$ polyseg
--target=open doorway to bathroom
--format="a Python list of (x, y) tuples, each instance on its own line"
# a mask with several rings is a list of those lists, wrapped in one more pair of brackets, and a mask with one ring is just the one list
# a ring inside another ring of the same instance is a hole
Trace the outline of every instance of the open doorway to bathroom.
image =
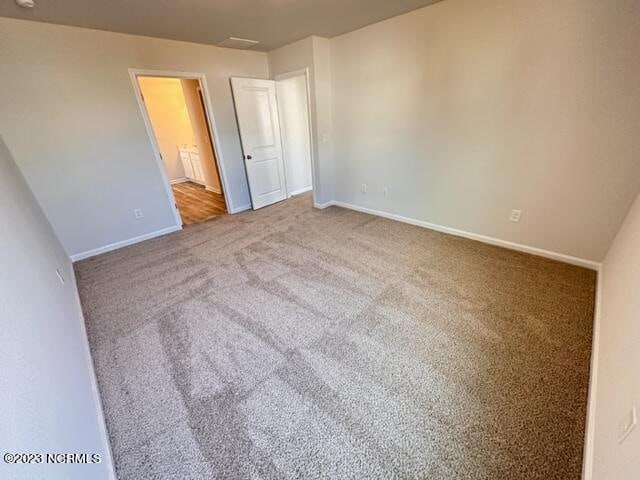
[(182, 224), (186, 226), (207, 221), (227, 213), (227, 208), (221, 175), (213, 140), (201, 79), (151, 75), (135, 75), (135, 81), (147, 121), (151, 128), (165, 174)]

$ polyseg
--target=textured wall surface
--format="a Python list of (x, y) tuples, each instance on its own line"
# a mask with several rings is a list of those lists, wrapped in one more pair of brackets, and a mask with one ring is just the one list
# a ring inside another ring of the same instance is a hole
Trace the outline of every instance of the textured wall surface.
[(186, 106), (185, 97), (182, 90), (181, 81), (175, 78), (139, 77), (138, 80), (148, 114), (162, 157), (169, 181), (185, 178), (185, 173), (178, 149), (179, 145), (193, 145), (195, 141), (194, 134)]
[[(230, 191), (225, 193), (232, 209), (247, 207), (250, 202), (229, 80), (233, 75), (262, 78), (268, 77), (267, 55), (260, 52), (251, 52), (70, 27), (0, 18), (0, 129), (27, 181), (69, 255), (76, 254), (174, 226), (175, 220), (135, 95), (129, 74), (130, 68), (201, 73), (205, 75), (211, 98), (213, 115), (219, 136), (220, 158), (224, 164)], [(143, 219), (135, 219), (134, 208), (142, 208), (144, 215)]]
[[(601, 261), (640, 187), (640, 61), (636, 51), (640, 41), (640, 3), (636, 0), (568, 0), (560, 2), (553, 0), (449, 0), (331, 39), (336, 200), (589, 260)], [(524, 211), (519, 224), (507, 221), (512, 208)], [(366, 195), (361, 192), (362, 183), (369, 185)]]
[(640, 283), (640, 195), (636, 200), (604, 261), (601, 277), (601, 305), (599, 323), (599, 341), (597, 373), (597, 388), (595, 398), (593, 480), (634, 480), (640, 478), (640, 465), (637, 454), (640, 449), (640, 431), (637, 427), (622, 444), (618, 443), (618, 429), (621, 421), (634, 405), (640, 415), (640, 380), (637, 370), (640, 360), (640, 297), (638, 290)]
[[(0, 440), (3, 453), (83, 453), (101, 455), (102, 462), (94, 465), (49, 464), (44, 461), (38, 464), (18, 465), (0, 461), (0, 479), (36, 480), (44, 478), (56, 480), (108, 479), (113, 469), (102, 415), (95, 386), (95, 379), (89, 355), (87, 340), (71, 263), (0, 136), (0, 223), (4, 226), (0, 236), (0, 368)], [(57, 279), (56, 268), (65, 280), (64, 285)]]

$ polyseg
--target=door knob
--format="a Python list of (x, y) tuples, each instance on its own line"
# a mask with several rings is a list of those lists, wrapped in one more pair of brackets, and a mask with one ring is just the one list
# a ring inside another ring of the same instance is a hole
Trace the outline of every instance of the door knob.
[(246, 157), (244, 157), (248, 160), (251, 160), (252, 158), (252, 156), (250, 155), (246, 155)]

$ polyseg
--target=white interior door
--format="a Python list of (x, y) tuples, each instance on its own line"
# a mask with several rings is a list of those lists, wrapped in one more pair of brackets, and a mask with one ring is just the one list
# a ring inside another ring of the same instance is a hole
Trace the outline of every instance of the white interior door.
[(237, 117), (253, 208), (254, 210), (287, 198), (287, 193), (276, 94), (276, 86), (274, 81), (268, 80), (241, 78), (232, 78), (231, 81)]

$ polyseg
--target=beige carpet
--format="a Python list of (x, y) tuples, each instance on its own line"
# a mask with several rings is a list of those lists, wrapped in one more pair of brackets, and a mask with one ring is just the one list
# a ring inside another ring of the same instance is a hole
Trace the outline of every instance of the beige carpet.
[(308, 194), (258, 211), (225, 217), (76, 264), (76, 270), (118, 475), (121, 480), (162, 479), (381, 478), (578, 480), (580, 475), (586, 405), (595, 280), (591, 271), (339, 208), (313, 210)]

